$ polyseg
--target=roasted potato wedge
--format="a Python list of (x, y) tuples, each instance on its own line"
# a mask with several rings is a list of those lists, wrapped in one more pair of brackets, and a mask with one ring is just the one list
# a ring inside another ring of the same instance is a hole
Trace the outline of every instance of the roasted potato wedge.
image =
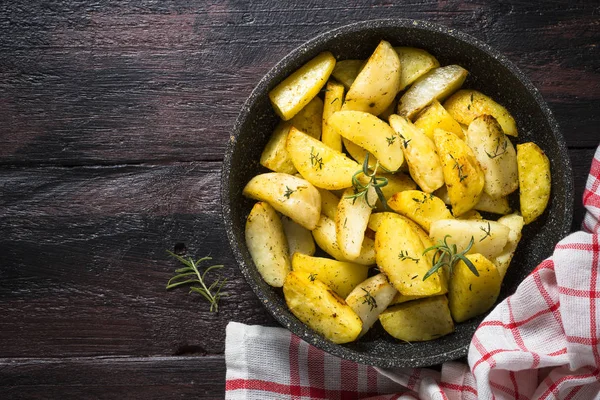
[(298, 224), (286, 216), (282, 216), (281, 221), (282, 225), (287, 241), (290, 258), (296, 252), (311, 256), (316, 252), (316, 248), (311, 231)]
[(508, 227), (495, 221), (483, 220), (442, 219), (432, 222), (429, 234), (434, 242), (442, 242), (448, 235), (447, 242), (449, 245), (456, 244), (458, 252), (462, 252), (468, 247), (470, 240), (474, 241), (469, 253), (482, 253), (486, 258), (492, 259), (501, 253), (507, 243), (510, 230)]
[(403, 90), (432, 69), (440, 66), (438, 60), (428, 52), (422, 49), (410, 47), (395, 47), (394, 49), (398, 55), (401, 66), (401, 73), (399, 90)]
[(281, 222), (274, 208), (265, 202), (257, 202), (252, 209), (246, 220), (245, 233), (246, 243), (249, 251), (258, 271), (267, 284), (276, 287), (282, 287), (286, 276), (291, 270), (291, 266), (286, 239)]
[(406, 303), (406, 302), (427, 297), (432, 297), (430, 296), (410, 295), (404, 295), (399, 292), (398, 291), (390, 303), (389, 306), (393, 306), (399, 304)]
[(352, 186), (352, 176), (360, 167), (356, 162), (348, 158), (342, 153), (332, 149), (321, 142), (302, 132), (292, 127), (287, 138), (286, 148), (295, 167), (305, 179), (317, 187), (331, 190), (342, 189)]
[(529, 224), (542, 215), (547, 206), (550, 197), (551, 185), (551, 179), (550, 164), (548, 159), (544, 152), (533, 142), (526, 143), (517, 145), (517, 156), (519, 183), (520, 205), (521, 211), (525, 224)]
[(409, 218), (421, 226), (426, 232), (430, 231), (431, 223), (437, 220), (444, 219), (453, 219), (452, 215), (442, 200), (433, 195), (417, 190), (407, 190), (394, 194), (388, 201), (388, 205), (396, 212)]
[(362, 322), (350, 306), (330, 288), (318, 279), (312, 278), (308, 273), (292, 271), (287, 275), (283, 287), (284, 298), (291, 312), (301, 321), (315, 331), (334, 343), (340, 344), (350, 342), (356, 339), (362, 330)]
[(305, 228), (311, 230), (315, 228), (320, 217), (321, 211), (321, 201), (319, 192), (314, 186), (304, 179), (291, 175), (279, 173), (265, 173), (253, 177), (248, 183), (243, 190), (243, 195), (250, 198), (258, 200), (266, 201), (278, 211), (287, 216)]
[(481, 197), (477, 203), (473, 208), (475, 210), (504, 215), (508, 214), (512, 211), (509, 204), (508, 197), (493, 198), (486, 193), (482, 193)]
[(455, 120), (452, 117), (438, 101), (434, 100), (427, 108), (420, 113), (414, 122), (415, 126), (423, 131), (429, 138), (433, 140), (433, 134), (436, 128), (442, 129), (456, 134), (459, 138), (464, 139), (464, 134), (461, 125)]
[(374, 188), (370, 187), (366, 194), (358, 197), (354, 197), (355, 193), (353, 188), (347, 188), (338, 205), (335, 221), (337, 241), (344, 258), (348, 260), (354, 260), (360, 256), (362, 248), (362, 243), (365, 237), (365, 233), (372, 210), (371, 204), (374, 205), (377, 197)]
[(453, 133), (438, 129), (434, 133), (434, 141), (439, 155), (442, 162), (444, 178), (453, 212), (454, 216), (458, 216), (471, 209), (476, 205), (481, 196), (485, 182), (483, 171), (473, 153), (466, 143)]
[(522, 216), (516, 213), (514, 214), (506, 215), (498, 219), (498, 222), (508, 227), (510, 230), (507, 243), (501, 253), (493, 259), (491, 260), (497, 268), (502, 281), (515, 253), (518, 244), (522, 236), (522, 231), (524, 224), (524, 220)]
[(319, 247), (338, 261), (350, 261), (364, 265), (371, 265), (375, 264), (375, 250), (374, 241), (366, 236), (363, 240), (360, 256), (353, 260), (346, 259), (343, 254), (337, 241), (337, 236), (335, 222), (322, 214), (316, 228), (312, 231), (314, 239)]
[(321, 213), (331, 219), (335, 221), (335, 217), (337, 213), (337, 209), (340, 199), (335, 195), (331, 192), (325, 189), (318, 189), (321, 196)]
[(473, 273), (461, 259), (454, 267), (450, 278), (448, 296), (450, 312), (454, 321), (459, 323), (484, 313), (492, 307), (498, 298), (502, 281), (495, 265), (481, 254), (469, 254), (465, 257), (470, 260), (477, 270), (480, 276), (475, 276)]
[(352, 308), (362, 321), (362, 330), (359, 337), (365, 334), (377, 320), (379, 315), (387, 308), (391, 301), (398, 292), (388, 281), (384, 274), (381, 273), (367, 279), (352, 290), (346, 298), (346, 303)]
[(292, 175), (297, 172), (286, 148), (287, 136), (292, 125), (289, 121), (281, 121), (276, 127), (262, 153), (260, 160), (260, 164), (273, 171)]
[(398, 114), (411, 119), (434, 100), (440, 101), (454, 92), (460, 87), (468, 75), (468, 71), (457, 65), (450, 65), (442, 67), (434, 68), (417, 80), (402, 96), (398, 104)]
[(314, 97), (307, 105), (290, 120), (292, 126), (318, 140), (321, 138), (322, 130), (322, 125), (324, 106), (323, 101), (318, 97)]
[(302, 110), (319, 92), (325, 85), (335, 66), (336, 62), (335, 57), (328, 51), (318, 55), (289, 76), (268, 93), (275, 112), (285, 121), (289, 120)]
[(328, 121), (329, 127), (341, 135), (374, 155), (382, 166), (389, 171), (395, 171), (399, 169), (403, 162), (404, 158), (401, 147), (400, 141), (396, 139), (396, 135), (394, 131), (388, 124), (371, 114), (359, 111), (339, 111), (331, 116)]
[(337, 62), (331, 75), (347, 89), (351, 87), (354, 81), (362, 69), (366, 62), (365, 60), (349, 59), (351, 60), (342, 60)]
[(493, 116), (485, 114), (474, 119), (469, 125), (465, 141), (472, 150), (482, 169), (485, 177), (484, 192), (488, 194), (493, 198), (503, 197), (515, 191), (518, 187), (517, 161), (515, 148), (511, 142), (503, 132), (501, 127)]
[(292, 270), (295, 271), (305, 272), (321, 281), (336, 292), (336, 294), (343, 298), (349, 295), (353, 289), (367, 278), (368, 272), (368, 267), (363, 265), (349, 262), (343, 262), (326, 258), (308, 256), (297, 252), (292, 258)]
[(514, 119), (506, 108), (497, 103), (489, 97), (475, 90), (459, 90), (444, 102), (444, 107), (457, 122), (468, 126), (475, 118), (485, 114), (493, 116), (498, 122), (506, 135), (517, 137), (518, 133), (516, 123)]
[(399, 90), (401, 71), (400, 61), (397, 54), (389, 43), (382, 40), (355, 79), (352, 84), (346, 95), (342, 110), (347, 111), (359, 111), (366, 112), (377, 115), (384, 111), (392, 102)]
[(390, 125), (399, 137), (403, 153), (408, 165), (410, 175), (424, 192), (431, 193), (437, 189), (444, 185), (444, 176), (440, 158), (437, 153), (433, 140), (428, 137), (418, 128), (405, 118), (397, 115), (391, 115), (389, 121)]
[(454, 332), (454, 326), (448, 305), (448, 301), (445, 295), (441, 295), (412, 301), (393, 306), (380, 314), (379, 319), (384, 329), (395, 338), (401, 340), (409, 342), (433, 340), (450, 333)]
[(369, 157), (368, 164), (369, 170), (374, 170), (377, 164), (377, 158), (366, 150), (344, 137), (342, 137), (342, 142), (346, 150), (351, 157), (360, 164), (363, 164), (368, 154)]
[(342, 140), (340, 135), (329, 127), (327, 121), (332, 114), (340, 110), (342, 106), (344, 95), (344, 86), (334, 81), (328, 81), (326, 88), (323, 112), (322, 117), (322, 142), (333, 149), (339, 152), (342, 152)]
[(423, 256), (424, 246), (417, 232), (403, 218), (385, 218), (376, 232), (375, 240), (376, 258), (377, 264), (381, 271), (386, 274), (390, 282), (397, 290), (406, 295), (434, 295), (446, 292), (445, 281), (442, 274), (436, 272), (426, 280), (422, 279), (431, 267), (430, 257)]
[[(387, 173), (377, 174), (377, 177), (381, 177), (387, 179), (388, 183), (386, 186), (381, 187), (381, 191), (386, 199), (390, 199), (393, 195), (399, 192), (407, 190), (413, 190), (417, 187), (416, 183), (412, 180), (410, 176), (401, 172), (397, 172), (393, 174)], [(378, 198), (376, 205), (376, 209), (379, 211), (385, 211), (386, 209), (379, 199)], [(387, 210), (390, 210), (388, 206)]]
[(482, 215), (477, 211), (474, 209), (472, 209), (461, 215), (458, 219), (467, 220), (482, 220), (484, 219)]

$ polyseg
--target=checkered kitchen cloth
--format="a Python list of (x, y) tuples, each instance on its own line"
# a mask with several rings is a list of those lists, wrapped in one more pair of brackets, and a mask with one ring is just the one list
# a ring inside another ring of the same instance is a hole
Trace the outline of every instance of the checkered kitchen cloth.
[(600, 247), (598, 232), (600, 228), (600, 147), (595, 154), (583, 199), (587, 211), (581, 232), (573, 233), (557, 244), (553, 256), (543, 262), (521, 284), (515, 293), (497, 306), (480, 325), (472, 340), (468, 356), (469, 366), (455, 362), (445, 363), (440, 372), (422, 368), (410, 368), (386, 370), (358, 364), (332, 356), (308, 344), (284, 329), (245, 325), (233, 322), (227, 326), (226, 351), (227, 374), (226, 381), (226, 399), (520, 399), (600, 399), (600, 350), (599, 346), (600, 294), (599, 269)]

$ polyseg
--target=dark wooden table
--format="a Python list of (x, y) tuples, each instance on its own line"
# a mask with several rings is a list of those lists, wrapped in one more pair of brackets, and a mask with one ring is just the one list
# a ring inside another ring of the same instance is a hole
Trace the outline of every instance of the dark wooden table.
[[(75, 1), (54, 0), (45, 2), (3, 1), (0, 10), (0, 398), (222, 398), (225, 392), (224, 329), (230, 320), (253, 324), (275, 324), (246, 284), (230, 253), (221, 220), (219, 193), (220, 168), (228, 136), (241, 105), (261, 76), (293, 48), (319, 33), (347, 23), (378, 18), (423, 18), (459, 29), (491, 44), (519, 66), (540, 90), (561, 125), (573, 165), (577, 200), (573, 229), (580, 227), (583, 211), (580, 201), (593, 153), (600, 140), (600, 3), (596, 1), (503, 2), (492, 0), (474, 2), (432, 1), (349, 1), (297, 3), (290, 1)], [(230, 297), (222, 301), (219, 315), (208, 312), (206, 303), (184, 291), (165, 292), (165, 284), (177, 264), (164, 253), (181, 241), (194, 256), (210, 254), (225, 267)]]

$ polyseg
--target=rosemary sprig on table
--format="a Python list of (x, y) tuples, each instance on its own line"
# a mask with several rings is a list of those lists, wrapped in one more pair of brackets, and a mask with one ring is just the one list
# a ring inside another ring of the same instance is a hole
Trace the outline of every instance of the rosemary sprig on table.
[[(363, 163), (362, 169), (355, 173), (352, 178), (352, 183), (354, 190), (354, 194), (346, 197), (348, 199), (352, 199), (355, 201), (359, 198), (364, 196), (366, 202), (371, 208), (375, 208), (376, 204), (370, 204), (368, 193), (370, 188), (373, 187), (376, 193), (378, 198), (384, 206), (385, 209), (388, 210), (387, 202), (381, 188), (388, 184), (387, 178), (375, 176), (379, 167), (379, 163), (378, 160), (372, 173), (369, 170), (369, 154), (367, 153)], [(359, 177), (361, 174), (368, 178), (368, 182), (364, 184), (360, 181)]]
[(476, 277), (480, 275), (473, 263), (465, 256), (474, 244), (474, 238), (472, 237), (468, 245), (464, 251), (459, 253), (456, 244), (448, 244), (447, 239), (451, 235), (446, 235), (443, 241), (439, 241), (436, 245), (430, 247), (424, 250), (423, 255), (424, 255), (430, 251), (435, 251), (433, 258), (433, 267), (427, 272), (423, 278), (423, 282), (425, 280), (439, 270), (442, 266), (448, 266), (450, 275), (454, 266), (458, 261), (462, 260)]
[(189, 285), (198, 284), (201, 286), (190, 286), (190, 293), (195, 292), (203, 296), (210, 304), (210, 312), (218, 312), (218, 303), (221, 297), (225, 297), (227, 293), (220, 293), (227, 280), (226, 278), (219, 278), (215, 280), (208, 286), (205, 277), (211, 271), (223, 268), (223, 265), (213, 265), (208, 267), (201, 274), (198, 267), (202, 262), (213, 259), (210, 257), (204, 257), (195, 261), (191, 258), (184, 258), (172, 252), (166, 251), (173, 257), (186, 266), (176, 270), (175, 274), (168, 282), (166, 288), (167, 290), (184, 285)]

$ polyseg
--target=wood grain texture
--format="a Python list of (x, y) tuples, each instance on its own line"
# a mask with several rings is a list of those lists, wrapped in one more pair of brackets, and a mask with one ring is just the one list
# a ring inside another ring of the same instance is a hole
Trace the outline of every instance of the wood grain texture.
[(162, 399), (181, 398), (220, 399), (224, 397), (225, 381), (225, 361), (223, 356), (210, 356), (206, 357), (149, 357), (145, 358), (125, 357), (72, 358), (62, 359), (0, 359), (0, 398), (13, 400), (20, 399), (116, 399)]
[[(223, 354), (225, 325), (231, 320), (252, 324), (275, 325), (243, 279), (230, 253), (221, 219), (219, 199), (219, 174), (225, 146), (240, 108), (258, 80), (284, 56), (305, 41), (334, 27), (375, 18), (410, 18), (427, 20), (462, 30), (498, 49), (525, 72), (548, 102), (568, 143), (575, 181), (575, 216), (572, 230), (578, 230), (584, 213), (581, 200), (593, 153), (600, 140), (600, 52), (600, 2), (569, 2), (412, 0), (408, 2), (341, 0), (336, 3), (276, 1), (121, 0), (75, 1), (53, 0), (42, 2), (14, 1), (0, 3), (0, 258), (0, 398), (223, 398), (225, 371)], [(166, 292), (164, 286), (178, 264), (165, 253), (177, 243), (185, 243), (191, 255), (211, 254), (229, 281), (219, 314), (209, 314), (207, 304), (183, 289)]]
[(600, 92), (598, 37), (598, 10), (592, 1), (566, 7), (562, 2), (547, 2), (536, 7), (526, 2), (514, 2), (509, 5), (494, 2), (466, 3), (446, 1), (386, 2), (341, 1), (326, 7), (315, 1), (297, 5), (270, 1), (248, 2), (124, 2), (101, 1), (92, 3), (55, 1), (48, 4), (33, 2), (6, 2), (0, 6), (0, 117), (0, 164), (20, 165), (43, 164), (76, 165), (134, 163), (154, 161), (221, 160), (230, 131), (241, 105), (259, 79), (280, 59), (299, 44), (329, 29), (349, 23), (378, 18), (411, 18), (424, 19), (460, 29), (488, 43), (503, 53), (523, 70), (540, 90), (556, 115), (569, 146), (590, 147), (598, 143)]

